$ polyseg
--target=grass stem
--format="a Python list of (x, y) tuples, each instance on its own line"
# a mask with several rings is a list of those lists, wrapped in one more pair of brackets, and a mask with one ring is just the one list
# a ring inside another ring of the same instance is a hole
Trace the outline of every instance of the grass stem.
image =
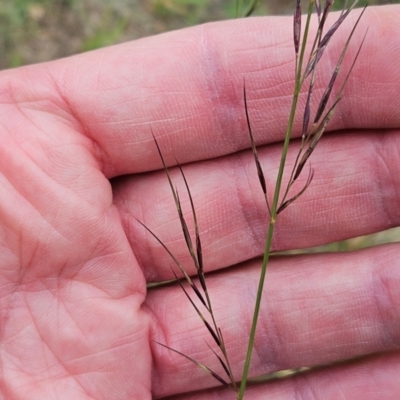
[[(311, 182), (313, 174), (311, 170), (306, 184), (300, 192), (289, 200), (284, 202), (291, 185), (297, 177), (293, 171), (281, 204), (280, 200), (281, 190), (287, 155), (296, 114), (299, 95), (307, 76), (312, 73), (304, 120), (303, 125), (303, 130), (307, 130), (309, 109), (317, 65), (330, 38), (357, 3), (356, 0), (341, 14), (338, 20), (323, 38), (323, 30), (325, 22), (332, 4), (334, 0), (327, 0), (322, 15), (317, 2), (310, 0), (307, 12), (306, 23), (300, 47), (299, 42), (301, 27), (301, 21), (300, 0), (297, 4), (294, 19), (295, 69), (295, 84), (290, 112), (281, 155), (272, 204), (270, 208), (270, 218), (267, 235), (253, 316), (245, 361), (239, 391), (237, 395), (237, 400), (243, 399), (246, 388), (252, 353), (254, 345), (267, 268), (271, 251), (271, 246), (276, 222), (278, 214), (305, 191)], [(303, 66), (312, 13), (316, 5), (319, 27), (312, 46), (310, 58), (303, 73)], [(318, 142), (324, 131), (327, 124), (331, 118), (335, 108), (342, 95), (344, 84), (338, 97), (324, 118), (320, 131), (309, 148), (304, 160), (306, 161)], [(345, 45), (334, 74), (334, 79), (339, 70), (350, 40), (361, 17), (361, 13)], [(252, 141), (253, 151), (257, 167), (260, 168), (252, 134), (250, 130), (250, 137)], [(245, 95), (245, 107), (249, 130), (250, 126)], [(321, 100), (324, 109), (329, 96)], [(329, 95), (332, 88), (334, 80), (332, 77), (330, 86), (328, 86)], [(354, 64), (355, 60), (345, 80), (346, 82)], [(303, 131), (302, 136), (306, 135)]]
[[(254, 345), (256, 331), (261, 303), (267, 268), (270, 254), (273, 235), (277, 214), (279, 202), (279, 197), (289, 144), (295, 116), (299, 94), (301, 87), (301, 75), (297, 74), (296, 83), (287, 129), (277, 178), (271, 210), (270, 219), (262, 266), (261, 271), (252, 323), (246, 356), (241, 382), (237, 398), (238, 400), (242, 400), (245, 392), (252, 353)], [(298, 66), (298, 69), (301, 73), (301, 59)]]

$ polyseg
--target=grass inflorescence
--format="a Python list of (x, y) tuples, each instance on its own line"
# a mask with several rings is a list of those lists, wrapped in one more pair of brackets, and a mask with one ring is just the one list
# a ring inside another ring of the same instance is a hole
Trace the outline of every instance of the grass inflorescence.
[(204, 270), (203, 263), (201, 240), (196, 213), (190, 189), (183, 170), (177, 159), (176, 162), (181, 173), (190, 202), (195, 231), (195, 245), (193, 243), (186, 220), (183, 214), (181, 203), (178, 191), (174, 186), (160, 148), (156, 139), (153, 134), (154, 140), (167, 177), (174, 200), (186, 245), (197, 273), (196, 277), (201, 285), (199, 287), (190, 276), (185, 269), (173, 254), (157, 235), (146, 226), (139, 221), (162, 246), (168, 253), (183, 276), (185, 280), (194, 294), (200, 301), (206, 312), (201, 311), (172, 267), (172, 272), (180, 286), (206, 328), (214, 342), (220, 351), (220, 355), (207, 343), (210, 349), (218, 360), (226, 377), (222, 376), (210, 368), (189, 356), (160, 343), (159, 344), (169, 349), (186, 358), (211, 375), (220, 383), (229, 388), (237, 392), (237, 386), (230, 363), (221, 329), (218, 325), (213, 310), (212, 303), (207, 286)]
[[(147, 227), (143, 225), (170, 255), (177, 269), (172, 268), (173, 275), (204, 325), (210, 336), (215, 347), (208, 344), (210, 350), (218, 360), (221, 367), (221, 372), (217, 372), (191, 357), (161, 343), (159, 344), (186, 358), (211, 375), (221, 384), (233, 390), (236, 394), (237, 400), (242, 400), (245, 392), (257, 328), (266, 274), (276, 222), (282, 212), (302, 195), (312, 183), (314, 172), (310, 166), (306, 181), (301, 189), (293, 193), (294, 184), (302, 174), (343, 96), (344, 90), (360, 52), (365, 36), (361, 43), (339, 88), (335, 88), (344, 59), (355, 31), (364, 12), (364, 8), (354, 24), (343, 47), (327, 85), (319, 99), (314, 99), (314, 87), (323, 57), (332, 38), (357, 4), (358, 0), (346, 4), (336, 20), (330, 27), (326, 28), (327, 19), (333, 4), (333, 0), (326, 0), (323, 5), (319, 0), (310, 0), (305, 17), (302, 16), (301, 1), (296, 0), (293, 22), (293, 35), (295, 82), (288, 122), (283, 144), (280, 162), (272, 197), (268, 193), (264, 173), (258, 155), (257, 148), (251, 126), (251, 111), (248, 106), (249, 91), (245, 81), (243, 85), (243, 96), (245, 116), (258, 178), (265, 200), (269, 215), (267, 234), (256, 299), (244, 366), (240, 385), (236, 382), (221, 329), (217, 323), (206, 281), (206, 276), (204, 270), (200, 231), (194, 204), (188, 183), (181, 165), (177, 162), (190, 202), (192, 220), (194, 224), (194, 241), (191, 236), (184, 216), (178, 191), (173, 183), (157, 140), (152, 135), (171, 189), (186, 245), (196, 271), (196, 279), (192, 278), (185, 267), (180, 263), (160, 238)], [(286, 187), (282, 187), (295, 118), (302, 112), (302, 127), (300, 144)], [(257, 0), (238, 0), (236, 4), (237, 15), (246, 16), (254, 10)], [(310, 48), (307, 46), (312, 18), (317, 18), (317, 29)], [(298, 104), (299, 96), (303, 92), (307, 95), (304, 109), (299, 110)], [(316, 113), (312, 115), (312, 106), (316, 106)], [(178, 276), (177, 271), (184, 277), (182, 281)], [(303, 29), (301, 20), (306, 20)]]
[[(332, 37), (342, 24), (356, 4), (356, 0), (343, 10), (334, 24), (325, 32), (325, 24), (334, 0), (327, 0), (322, 8), (320, 0), (310, 0), (308, 9), (303, 37), (301, 39), (301, 9), (300, 0), (297, 0), (293, 21), (293, 35), (295, 55), (295, 86), (292, 101), (281, 157), (272, 203), (269, 206), (266, 190), (266, 185), (253, 138), (247, 106), (246, 90), (244, 90), (244, 104), (254, 157), (260, 182), (268, 207), (270, 218), (256, 300), (245, 363), (237, 400), (243, 399), (246, 386), (256, 331), (268, 263), (271, 251), (271, 245), (275, 226), (278, 215), (303, 194), (312, 182), (313, 176), (311, 168), (304, 187), (294, 195), (289, 196), (291, 187), (300, 175), (306, 163), (318, 144), (343, 95), (343, 91), (361, 49), (361, 44), (341, 87), (331, 105), (328, 107), (330, 97), (344, 58), (355, 30), (365, 10), (363, 10), (353, 27), (345, 44), (327, 87), (319, 101), (317, 112), (309, 129), (310, 114), (314, 84), (320, 62), (327, 47)], [(289, 181), (282, 197), (281, 192), (284, 171), (295, 118), (298, 111), (297, 105), (300, 93), (305, 83), (308, 83), (308, 91), (306, 103), (303, 113), (302, 136), (300, 149), (297, 155)], [(310, 53), (308, 61), (304, 63), (310, 25), (314, 9), (318, 20), (318, 29)]]

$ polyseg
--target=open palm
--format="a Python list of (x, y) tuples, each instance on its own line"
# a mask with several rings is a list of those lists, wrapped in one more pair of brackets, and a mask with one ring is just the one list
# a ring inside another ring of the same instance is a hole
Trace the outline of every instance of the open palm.
[[(141, 220), (159, 235), (183, 263), (189, 260), (165, 176), (151, 135), (150, 126), (157, 137), (173, 176), (178, 178), (175, 157), (184, 165), (198, 211), (207, 271), (216, 271), (209, 278), (210, 290), (238, 379), (243, 363), (259, 268), (265, 231), (266, 212), (256, 178), (243, 109), (242, 88), (244, 76), (249, 89), (249, 108), (265, 171), (276, 171), (280, 146), (289, 107), (293, 75), (293, 50), (287, 43), (291, 27), (290, 17), (218, 23), (167, 34), (45, 64), (0, 72), (0, 226), (1, 248), (0, 268), (1, 398), (7, 399), (144, 399), (166, 397), (188, 399), (232, 399), (232, 393), (216, 386), (217, 382), (186, 360), (154, 343), (160, 341), (218, 370), (218, 364), (204, 342), (208, 335), (177, 285), (146, 291), (146, 283), (172, 278), (169, 256), (135, 219)], [(346, 255), (318, 255), (272, 261), (251, 373), (255, 375), (286, 368), (327, 363), (340, 359), (373, 353), (355, 363), (325, 368), (295, 378), (248, 388), (251, 398), (315, 398), (391, 398), (398, 393), (400, 318), (396, 305), (400, 299), (399, 248), (394, 245)], [(400, 55), (399, 6), (370, 9), (360, 25), (370, 27), (369, 36), (337, 115), (313, 159), (316, 177), (306, 194), (281, 216), (274, 245), (274, 250), (311, 246), (384, 229), (399, 223), (399, 123)], [(337, 46), (344, 44), (338, 36)]]

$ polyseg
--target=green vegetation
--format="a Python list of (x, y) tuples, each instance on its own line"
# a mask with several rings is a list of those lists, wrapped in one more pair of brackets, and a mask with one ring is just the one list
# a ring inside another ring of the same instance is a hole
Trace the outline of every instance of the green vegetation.
[(226, 6), (230, 0), (152, 0), (148, 2), (137, 0), (121, 0), (117, 1), (97, 0), (85, 0), (81, 1), (71, 0), (0, 0), (0, 50), (3, 55), (0, 60), (0, 69), (41, 62), (138, 38), (207, 21), (227, 18)]
[[(102, 0), (0, 0), (0, 51), (2, 55), (0, 59), (0, 69), (13, 67), (50, 60), (93, 49), (195, 24), (236, 17), (236, 4), (234, 0), (120, 0), (116, 1)], [(294, 0), (258, 0), (256, 14), (261, 15), (292, 12)], [(242, 0), (244, 11), (252, 4), (252, 0)], [(344, 0), (336, 0), (335, 8), (342, 9)], [(382, 4), (390, 1), (370, 0), (369, 4)], [(363, 0), (358, 4), (362, 5), (367, 2)]]

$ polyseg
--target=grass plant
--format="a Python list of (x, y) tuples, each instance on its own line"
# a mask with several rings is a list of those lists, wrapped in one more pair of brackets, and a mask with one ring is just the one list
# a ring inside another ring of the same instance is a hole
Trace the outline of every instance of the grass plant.
[[(179, 194), (173, 183), (156, 138), (153, 137), (171, 189), (186, 245), (196, 271), (196, 280), (190, 276), (185, 268), (156, 234), (142, 224), (171, 256), (177, 270), (173, 269), (173, 275), (209, 333), (216, 348), (209, 345), (210, 349), (221, 365), (221, 372), (215, 371), (188, 355), (159, 343), (191, 361), (211, 375), (221, 384), (231, 389), (235, 394), (237, 400), (242, 400), (245, 394), (263, 292), (275, 226), (280, 214), (291, 205), (305, 192), (312, 182), (314, 173), (310, 166), (304, 186), (295, 192), (295, 184), (303, 173), (308, 162), (343, 96), (345, 87), (360, 52), (364, 39), (358, 45), (358, 50), (348, 69), (344, 74), (341, 85), (337, 86), (337, 78), (341, 72), (342, 64), (358, 24), (365, 10), (365, 6), (354, 24), (343, 47), (323, 94), (318, 99), (314, 98), (314, 87), (326, 49), (332, 38), (359, 1), (347, 2), (334, 23), (327, 29), (326, 24), (334, 0), (326, 0), (323, 5), (319, 0), (310, 0), (305, 17), (302, 17), (301, 2), (297, 0), (293, 20), (293, 35), (295, 83), (285, 136), (283, 143), (279, 167), (272, 196), (268, 193), (263, 171), (251, 127), (251, 111), (248, 106), (249, 89), (243, 82), (243, 104), (251, 146), (259, 182), (264, 196), (269, 215), (267, 234), (256, 299), (244, 366), (240, 384), (236, 383), (221, 329), (216, 321), (204, 270), (200, 231), (191, 192), (182, 167), (177, 163), (190, 201), (191, 213), (195, 230), (193, 240), (183, 213)], [(295, 121), (299, 114), (302, 120), (302, 128), (300, 145), (289, 176), (288, 183), (283, 187), (288, 150), (292, 143), (291, 137)], [(238, 0), (236, 6), (237, 15), (247, 16), (254, 9), (257, 0)], [(317, 28), (315, 37), (310, 40), (309, 35), (312, 18), (317, 18)], [(298, 102), (301, 93), (305, 93), (306, 101), (303, 109), (299, 109)], [(183, 282), (178, 276), (178, 271), (183, 277)], [(302, 30), (302, 20), (306, 21)], [(311, 112), (315, 107), (316, 113)], [(311, 48), (306, 44), (311, 43)]]
[[(343, 91), (361, 49), (362, 43), (338, 93), (332, 104), (328, 107), (329, 100), (345, 55), (355, 30), (366, 8), (364, 8), (351, 31), (345, 44), (327, 87), (319, 101), (317, 111), (310, 128), (311, 103), (313, 98), (313, 90), (319, 65), (328, 44), (332, 37), (357, 3), (357, 0), (350, 5), (346, 5), (336, 22), (325, 32), (325, 24), (334, 0), (327, 0), (322, 8), (319, 0), (310, 0), (309, 4), (304, 32), (301, 40), (301, 9), (300, 0), (297, 0), (293, 24), (293, 35), (295, 54), (295, 84), (290, 112), (273, 196), (272, 205), (269, 205), (264, 175), (258, 159), (257, 151), (251, 129), (250, 121), (247, 104), (246, 89), (244, 89), (244, 103), (249, 132), (260, 184), (264, 194), (269, 212), (270, 218), (259, 283), (245, 363), (237, 400), (243, 399), (246, 386), (254, 342), (268, 263), (271, 251), (271, 246), (275, 225), (279, 214), (302, 195), (311, 183), (314, 174), (311, 169), (304, 187), (294, 195), (289, 196), (290, 190), (302, 171), (312, 153), (315, 149), (335, 111), (337, 106), (343, 95)], [(286, 188), (281, 198), (281, 190), (287, 155), (293, 128), (294, 121), (298, 110), (297, 106), (300, 93), (307, 80), (308, 86), (307, 100), (303, 113), (301, 144)], [(304, 64), (310, 24), (314, 9), (318, 20), (318, 30), (313, 42), (308, 61)]]

